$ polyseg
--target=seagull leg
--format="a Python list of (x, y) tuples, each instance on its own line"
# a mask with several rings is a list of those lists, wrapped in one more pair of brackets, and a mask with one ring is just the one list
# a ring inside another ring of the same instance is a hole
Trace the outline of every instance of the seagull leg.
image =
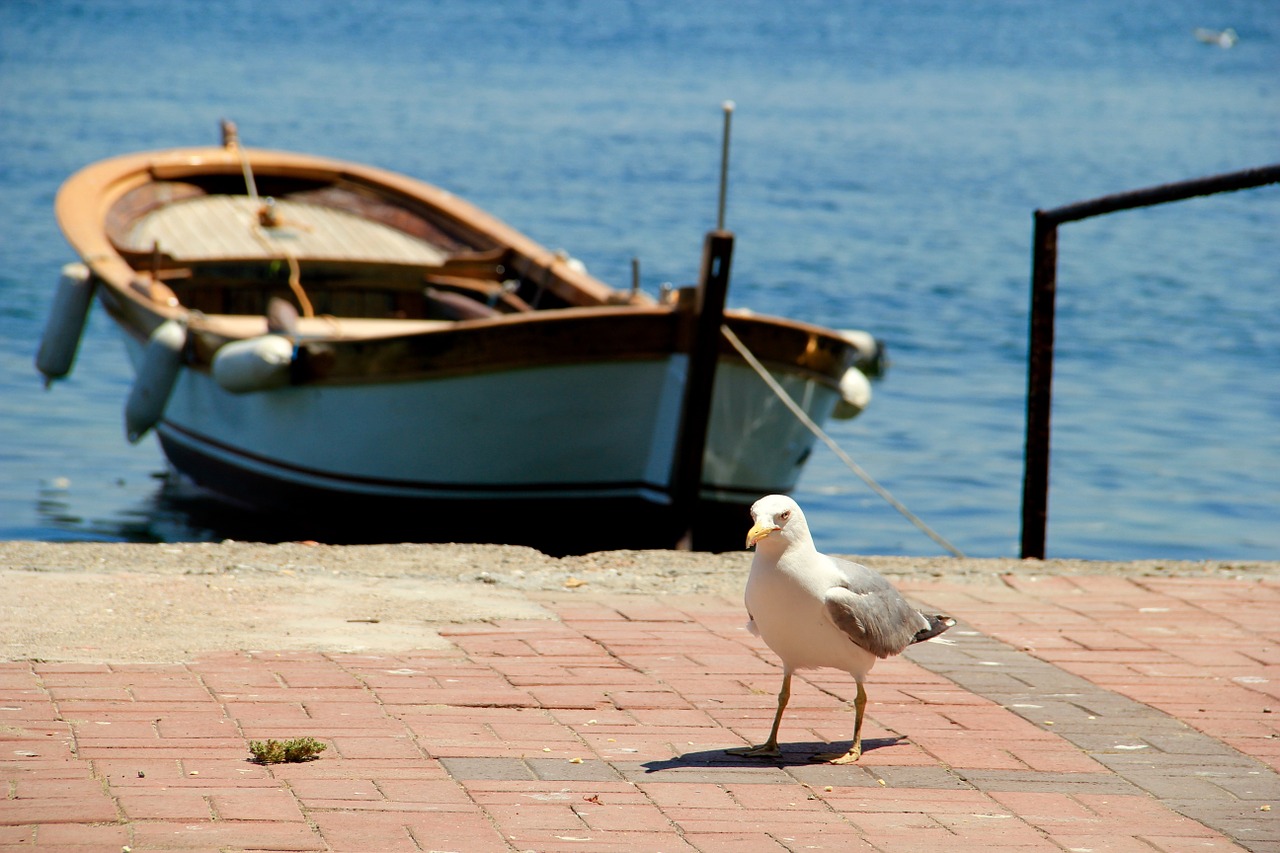
[(782, 685), (778, 697), (778, 704), (768, 741), (758, 746), (726, 749), (725, 752), (729, 754), (756, 757), (777, 757), (781, 755), (778, 745), (777, 740), (781, 719), (785, 708), (789, 700), (792, 674), (790, 670), (784, 670)]
[(862, 742), (861, 738), (865, 707), (867, 699), (864, 687), (860, 679), (857, 683), (857, 692), (854, 704), (855, 708), (855, 729), (851, 746), (846, 753), (825, 753), (814, 756), (815, 759), (834, 764), (846, 764), (855, 762), (860, 758), (862, 750)]

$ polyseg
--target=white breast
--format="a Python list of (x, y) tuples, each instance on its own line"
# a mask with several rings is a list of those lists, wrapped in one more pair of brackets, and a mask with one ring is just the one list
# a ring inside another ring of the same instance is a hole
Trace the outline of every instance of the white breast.
[(876, 660), (875, 656), (854, 644), (829, 618), (822, 596), (840, 579), (838, 570), (832, 565), (829, 570), (815, 571), (813, 566), (806, 566), (803, 574), (788, 569), (785, 560), (776, 566), (756, 559), (749, 574), (745, 596), (746, 604), (761, 638), (792, 669), (831, 667), (849, 672), (859, 679), (868, 673)]

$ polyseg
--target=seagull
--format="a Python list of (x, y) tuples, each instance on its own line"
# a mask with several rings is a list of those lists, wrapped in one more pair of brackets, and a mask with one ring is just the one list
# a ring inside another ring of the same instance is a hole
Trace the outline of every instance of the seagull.
[(725, 750), (730, 754), (760, 757), (780, 757), (777, 737), (782, 716), (788, 702), (793, 672), (798, 669), (830, 667), (848, 671), (857, 681), (855, 730), (849, 751), (819, 754), (815, 759), (835, 764), (853, 763), (861, 757), (861, 737), (866, 701), (864, 681), (877, 659), (899, 654), (910, 645), (933, 638), (954, 625), (955, 620), (943, 615), (928, 616), (912, 608), (886, 578), (868, 567), (820, 553), (815, 546), (805, 517), (797, 502), (785, 495), (769, 495), (758, 500), (751, 508), (753, 523), (747, 537), (747, 547), (756, 546), (745, 592), (749, 621), (747, 629), (761, 638), (782, 659), (783, 679), (769, 739), (762, 745)]

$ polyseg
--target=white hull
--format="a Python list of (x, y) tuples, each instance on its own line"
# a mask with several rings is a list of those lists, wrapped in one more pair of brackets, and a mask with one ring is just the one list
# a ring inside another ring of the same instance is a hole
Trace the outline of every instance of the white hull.
[[(214, 464), (305, 489), (397, 499), (502, 500), (550, 498), (633, 498), (664, 505), (668, 502), (687, 358), (677, 353), (664, 359), (561, 365), (391, 383), (297, 386), (250, 394), (229, 394), (205, 372), (182, 369), (157, 430), (166, 446), (201, 455)], [(785, 491), (793, 487), (814, 439), (747, 366), (724, 360), (718, 369), (704, 469), (703, 499), (738, 502), (767, 491)], [(823, 383), (783, 376), (784, 387), (820, 422), (830, 414), (838, 396)], [(140, 364), (142, 348), (126, 335), (134, 365)], [(235, 499), (253, 504), (253, 492), (239, 492)]]

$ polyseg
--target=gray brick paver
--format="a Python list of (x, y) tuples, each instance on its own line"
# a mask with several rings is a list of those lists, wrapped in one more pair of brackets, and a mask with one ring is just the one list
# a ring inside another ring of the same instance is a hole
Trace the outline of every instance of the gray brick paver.
[(538, 777), (522, 759), (512, 758), (490, 758), (442, 757), (438, 759), (452, 778), (462, 781), (491, 780), (513, 780), (532, 781)]

